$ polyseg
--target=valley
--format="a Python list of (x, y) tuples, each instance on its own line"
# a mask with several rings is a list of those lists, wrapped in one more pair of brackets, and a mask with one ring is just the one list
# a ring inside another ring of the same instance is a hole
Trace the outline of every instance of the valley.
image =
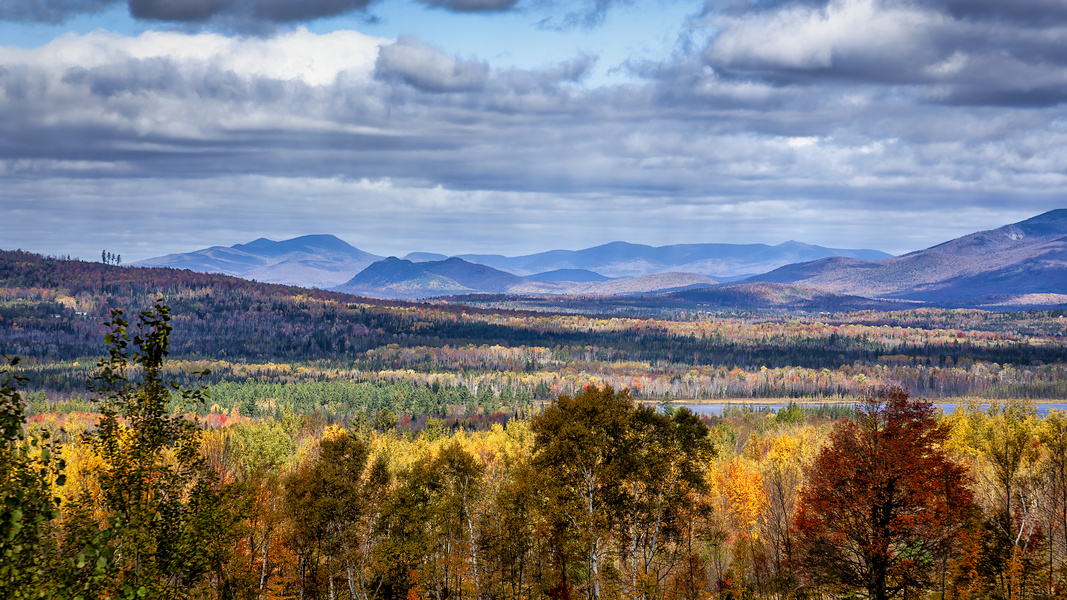
[[(658, 599), (753, 597), (769, 599), (793, 594), (800, 568), (775, 558), (799, 523), (814, 479), (848, 471), (847, 467), (818, 470), (843, 435), (870, 415), (934, 433), (941, 442), (915, 450), (896, 472), (914, 475), (916, 461), (942, 460), (962, 500), (954, 522), (922, 534), (916, 544), (995, 522), (1004, 489), (1050, 506), (1066, 506), (1043, 481), (1056, 482), (1052, 466), (1063, 458), (1067, 388), (1067, 309), (1059, 304), (1055, 242), (1043, 238), (1026, 251), (1035, 279), (996, 310), (923, 301), (885, 287), (818, 287), (836, 277), (826, 265), (859, 265), (854, 258), (825, 258), (772, 271), (765, 278), (808, 276), (794, 283), (750, 280), (720, 284), (701, 274), (666, 272), (614, 279), (579, 266), (547, 271), (540, 280), (458, 258), (375, 259), (334, 290), (266, 282), (248, 275), (350, 276), (332, 263), (291, 256), (270, 266), (248, 257), (276, 243), (261, 241), (233, 251), (212, 249), (213, 269), (242, 262), (259, 265), (243, 276), (168, 267), (124, 266), (0, 250), (0, 353), (10, 357), (2, 390), (12, 469), (21, 474), (19, 513), (40, 515), (15, 537), (8, 561), (22, 561), (23, 587), (62, 598), (66, 590), (95, 598), (130, 583), (129, 551), (138, 547), (148, 566), (135, 579), (147, 597), (176, 597), (170, 574), (182, 573), (182, 597), (331, 597), (412, 600), (428, 593), (550, 598), (599, 585), (622, 592), (641, 576)], [(1067, 560), (1053, 543), (1067, 536), (1054, 517), (1025, 512), (1020, 501), (1011, 522), (1052, 532), (1012, 550), (981, 550), (981, 564), (958, 543), (937, 545), (946, 584), (959, 590), (975, 581), (955, 574), (966, 568), (992, 593), (1008, 573), (1033, 582)], [(588, 538), (565, 519), (580, 505), (569, 494), (585, 480), (574, 468), (589, 449), (611, 457), (594, 490), (617, 497), (618, 506), (648, 506), (664, 515), (607, 507), (592, 528), (611, 552), (588, 560), (604, 570), (595, 576), (559, 565), (585, 560), (574, 548)], [(1004, 439), (1026, 450), (1025, 479), (1004, 488), (991, 477)], [(151, 513), (172, 515), (164, 520), (122, 508), (132, 488)], [(877, 470), (901, 457), (900, 442), (921, 437), (893, 435), (897, 449), (876, 458)], [(660, 539), (633, 537), (658, 519), (666, 524)], [(862, 266), (873, 274), (904, 260), (882, 259)], [(996, 246), (988, 264), (1003, 271), (1010, 262)], [(653, 491), (672, 473), (674, 490), (654, 500)], [(355, 257), (320, 235), (309, 242)], [(941, 255), (938, 277), (960, 269)], [(627, 552), (649, 556), (645, 567), (623, 559)], [(1035, 562), (1011, 568), (1012, 555)]]

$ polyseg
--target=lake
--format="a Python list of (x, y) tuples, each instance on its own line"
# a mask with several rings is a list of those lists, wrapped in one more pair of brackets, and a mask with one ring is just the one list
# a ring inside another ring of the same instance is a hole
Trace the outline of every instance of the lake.
[[(732, 402), (710, 403), (683, 403), (673, 404), (677, 407), (685, 407), (698, 414), (720, 415), (726, 407), (750, 407), (756, 410), (768, 410), (774, 412), (787, 407), (790, 403), (772, 402), (740, 402), (734, 401)], [(1039, 417), (1045, 417), (1050, 410), (1058, 410), (1067, 411), (1067, 403), (1057, 402), (1034, 402)], [(933, 402), (939, 407), (947, 414), (951, 414), (958, 407), (958, 402)], [(801, 406), (815, 407), (822, 405), (840, 405), (849, 403), (802, 403)], [(988, 407), (988, 403), (984, 403), (982, 407)]]

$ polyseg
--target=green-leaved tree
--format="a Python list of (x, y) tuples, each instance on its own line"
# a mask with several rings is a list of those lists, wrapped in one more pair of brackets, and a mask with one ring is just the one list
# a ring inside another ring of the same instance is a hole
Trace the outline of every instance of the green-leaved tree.
[(151, 309), (139, 314), (137, 331), (131, 338), (121, 310), (113, 310), (106, 340), (109, 356), (99, 362), (100, 371), (91, 384), (101, 416), (97, 429), (85, 435), (102, 464), (96, 474), (103, 494), (100, 498), (81, 497), (81, 514), (103, 513), (108, 523), (100, 524), (114, 557), (101, 593), (114, 597), (167, 599), (231, 593), (223, 568), (226, 554), (237, 531), (236, 503), (227, 487), (221, 485), (200, 454), (200, 427), (173, 409), (175, 399), (179, 408), (204, 402), (205, 394), (199, 389), (184, 389), (164, 379), (163, 365), (167, 356), (171, 330), (169, 309), (160, 298)]

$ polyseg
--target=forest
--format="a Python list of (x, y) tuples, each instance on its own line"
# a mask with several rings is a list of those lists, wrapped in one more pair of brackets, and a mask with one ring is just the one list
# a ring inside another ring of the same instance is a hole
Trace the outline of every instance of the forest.
[[(1053, 598), (1062, 595), (1067, 578), (1067, 413), (1039, 411), (1034, 399), (1064, 400), (1064, 315), (1054, 310), (1008, 313), (956, 310), (808, 314), (698, 313), (627, 316), (474, 308), (466, 305), (387, 302), (173, 270), (136, 269), (5, 252), (0, 263), (0, 351), (9, 357), (0, 386), (0, 596), (9, 598), (356, 598), (363, 600), (527, 599), (896, 598)], [(744, 400), (719, 414), (695, 414), (673, 400)], [(957, 409), (947, 414), (927, 400), (952, 400)], [(784, 409), (760, 409), (759, 399), (779, 399)]]
[(168, 368), (184, 386), (193, 380), (186, 374), (207, 369), (213, 406), (250, 415), (274, 414), (285, 405), (301, 413), (320, 412), (335, 419), (387, 410), (417, 418), (446, 414), (518, 414), (539, 402), (601, 384), (628, 390), (639, 401), (758, 399), (809, 401), (851, 401), (869, 385), (898, 385), (931, 400), (963, 397), (1057, 399), (1067, 397), (1063, 352), (1067, 321), (1063, 310), (1004, 312), (920, 308), (912, 311), (791, 314), (744, 312), (676, 312), (672, 308), (657, 316), (630, 317), (480, 308), (441, 301), (431, 304), (388, 302), (170, 269), (129, 268), (15, 252), (0, 252), (0, 354), (22, 357), (22, 371), (30, 377), (29, 396), (40, 411), (86, 412), (90, 400), (84, 384), (104, 345), (104, 322), (115, 307), (133, 314), (150, 306), (160, 294), (173, 311), (175, 328)]

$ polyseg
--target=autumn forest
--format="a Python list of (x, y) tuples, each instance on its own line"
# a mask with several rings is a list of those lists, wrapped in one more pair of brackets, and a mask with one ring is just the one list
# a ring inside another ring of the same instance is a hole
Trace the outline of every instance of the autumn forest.
[(567, 300), (556, 308), (471, 297), (399, 303), (170, 269), (128, 268), (14, 251), (0, 253), (0, 353), (6, 356), (0, 392), (0, 596), (7, 598), (269, 598), (389, 600), (654, 600), (832, 598), (1044, 599), (1063, 596), (1067, 581), (1067, 415), (1055, 407), (1067, 399), (1066, 318), (1062, 309), (1002, 312), (924, 308), (906, 311), (786, 312)]

